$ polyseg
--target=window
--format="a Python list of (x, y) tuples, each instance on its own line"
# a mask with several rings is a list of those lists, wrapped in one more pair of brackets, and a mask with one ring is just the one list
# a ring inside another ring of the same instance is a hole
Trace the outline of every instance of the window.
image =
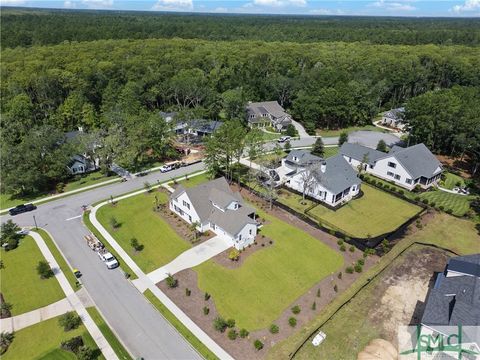
[(249, 235), (252, 235), (252, 229), (249, 230)]
[(407, 177), (406, 182), (407, 184), (411, 184), (412, 183), (412, 179), (408, 179)]
[(388, 166), (394, 168), (396, 168), (396, 164), (392, 162), (388, 162)]
[(189, 214), (189, 222), (192, 222), (192, 218)]
[(190, 208), (190, 204), (184, 200), (183, 202), (183, 206), (188, 208), (189, 210)]
[(394, 175), (394, 173), (393, 173), (389, 171), (388, 170), (387, 175), (393, 177)]
[(400, 180), (400, 175), (396, 174), (395, 177), (396, 180)]
[(238, 238), (240, 240), (242, 240), (242, 235), (240, 234)]
[(369, 168), (372, 169), (373, 169), (373, 165), (369, 165)]
[(349, 159), (350, 164), (352, 159), (350, 156)]

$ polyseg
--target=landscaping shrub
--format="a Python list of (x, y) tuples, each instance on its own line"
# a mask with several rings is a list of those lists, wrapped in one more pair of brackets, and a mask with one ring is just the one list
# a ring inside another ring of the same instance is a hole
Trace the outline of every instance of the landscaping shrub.
[(297, 323), (297, 322), (296, 318), (292, 317), (290, 317), (288, 321), (290, 326), (293, 327), (295, 327)]
[(300, 305), (295, 305), (295, 306), (291, 308), (292, 313), (295, 314), (299, 314), (301, 311), (300, 307), (298, 306)]
[(364, 259), (360, 259), (356, 262), (359, 264), (363, 266), (365, 262)]
[(353, 245), (349, 247), (349, 251), (352, 252), (356, 251), (355, 250), (355, 248)]
[(423, 204), (428, 205), (429, 201), (428, 203), (428, 199), (423, 199), (422, 202)]
[(138, 252), (142, 250), (143, 250), (144, 247), (141, 243), (140, 245), (138, 241), (135, 237), (130, 240), (130, 244), (133, 249)]
[(64, 191), (65, 187), (65, 183), (61, 182), (60, 182), (56, 184), (56, 192), (59, 193), (65, 192)]
[(229, 330), (227, 335), (230, 340), (235, 340), (237, 338), (238, 334), (236, 330), (235, 329), (231, 329)]
[(18, 247), (19, 241), (16, 237), (11, 237), (5, 240), (7, 241), (3, 242), (7, 245), (2, 247), (6, 250), (4, 251), (8, 251), (16, 249)]
[(335, 232), (336, 234), (335, 230), (331, 229), (329, 231), (330, 235), (335, 236)]
[(54, 275), (53, 271), (48, 263), (48, 262), (42, 260), (41, 262), (40, 260), (36, 268), (37, 269), (37, 273), (40, 275), (41, 279), (47, 279), (53, 276), (55, 276)]
[(117, 229), (120, 225), (120, 224), (115, 217), (112, 216), (109, 221), (110, 225), (112, 229)]
[(11, 317), (11, 310), (13, 306), (9, 303), (4, 301), (2, 296), (0, 292), (0, 318), (6, 318)]
[(191, 290), (189, 288), (185, 288), (185, 294), (186, 296), (190, 296), (191, 294)]
[(390, 186), (387, 184), (385, 184), (384, 187), (386, 190), (390, 190)]
[(98, 358), (97, 353), (97, 351), (85, 346), (81, 347), (80, 346), (79, 350), (76, 355), (78, 360), (94, 360)]
[(236, 249), (232, 249), (229, 253), (228, 258), (229, 256), (229, 259), (233, 261), (237, 261), (238, 260), (240, 256), (240, 252)]
[(442, 212), (444, 210), (444, 206), (442, 205), (440, 205), (439, 208)]
[(363, 269), (362, 270), (362, 265), (361, 265), (357, 263), (358, 264), (355, 264), (354, 268), (355, 272), (360, 273), (361, 273)]
[(418, 201), (416, 202), (420, 201), (421, 198), (418, 196), (417, 195), (414, 199), (416, 200), (414, 201)]
[(7, 331), (2, 331), (0, 335), (0, 355), (6, 352), (9, 346), (13, 341), (14, 337), (14, 333), (6, 332)]
[(448, 214), (452, 214), (453, 212), (453, 210), (451, 209), (447, 209), (446, 212)]
[(404, 193), (405, 193), (403, 189), (399, 189), (397, 190), (400, 195), (404, 195)]
[(171, 274), (168, 274), (167, 278), (166, 279), (167, 286), (170, 288), (174, 288), (178, 286), (178, 280), (174, 278)]
[(437, 206), (435, 205), (437, 204), (433, 201), (429, 204), (433, 207)]
[(372, 179), (371, 178), (370, 182), (372, 185), (376, 185), (377, 184), (376, 180)]
[(80, 317), (73, 311), (70, 311), (60, 316), (59, 321), (59, 325), (63, 327), (65, 331), (69, 331), (78, 328), (82, 322)]
[(316, 296), (320, 298), (321, 296), (321, 289), (318, 289), (317, 292)]
[(271, 324), (270, 328), (269, 329), (270, 333), (275, 334), (279, 332), (279, 328), (278, 325), (274, 324)]
[(312, 310), (316, 310), (316, 304), (315, 300), (312, 304), (311, 309)]
[(346, 251), (346, 247), (343, 243), (340, 247), (340, 251), (345, 252)]
[(338, 287), (335, 283), (334, 287), (333, 287), (335, 292), (338, 292)]
[(339, 246), (343, 244), (344, 242), (344, 240), (340, 239), (337, 241), (337, 243)]
[(354, 270), (352, 266), (348, 266), (345, 271), (349, 274), (351, 274), (355, 271)]
[(62, 342), (60, 348), (64, 350), (72, 352), (76, 354), (79, 350), (79, 348), (83, 346), (84, 344), (83, 340), (81, 336), (77, 336)]
[(210, 299), (211, 295), (207, 292), (205, 292), (204, 296), (204, 300), (207, 301)]
[(242, 328), (239, 333), (240, 337), (242, 338), (246, 338), (249, 334), (249, 333), (246, 329)]
[(209, 307), (205, 306), (204, 305), (203, 310), (204, 315), (208, 315), (209, 313)]
[(227, 322), (221, 317), (216, 317), (213, 322), (213, 323), (215, 330), (216, 330), (220, 332), (224, 332), (227, 327)]
[(260, 340), (259, 341), (258, 339), (254, 341), (254, 346), (257, 351), (261, 350), (262, 349), (264, 345), (263, 344)]
[(228, 319), (226, 322), (228, 328), (233, 328), (235, 327), (235, 323), (236, 323), (234, 319)]

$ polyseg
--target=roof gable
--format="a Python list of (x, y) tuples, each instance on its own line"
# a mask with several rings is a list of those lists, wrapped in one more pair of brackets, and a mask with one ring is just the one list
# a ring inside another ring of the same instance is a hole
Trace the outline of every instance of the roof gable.
[(320, 168), (313, 169), (313, 175), (318, 183), (328, 190), (335, 194), (337, 194), (354, 185), (358, 185), (362, 182), (358, 177), (356, 172), (352, 168), (348, 162), (344, 159), (342, 155), (338, 154), (338, 155), (331, 157), (324, 161), (325, 169), (323, 173)]
[(402, 148), (398, 146), (394, 146), (388, 155), (394, 157), (414, 179), (421, 177), (429, 178), (433, 176), (437, 173), (437, 169), (442, 167), (440, 162), (423, 143), (422, 143), (406, 148)]
[(358, 161), (363, 161), (365, 154), (368, 158), (367, 164), (374, 165), (377, 160), (384, 157), (388, 154), (359, 144), (353, 143), (343, 143), (339, 151), (343, 155), (349, 157)]

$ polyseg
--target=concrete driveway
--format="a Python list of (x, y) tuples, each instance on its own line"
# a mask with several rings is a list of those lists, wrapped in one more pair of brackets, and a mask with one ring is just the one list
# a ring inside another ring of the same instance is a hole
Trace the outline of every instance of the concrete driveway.
[(223, 236), (218, 235), (184, 252), (168, 264), (149, 273), (147, 275), (154, 283), (158, 283), (167, 277), (168, 274), (174, 274), (183, 270), (194, 267), (206, 261), (231, 247), (232, 247), (231, 242)]

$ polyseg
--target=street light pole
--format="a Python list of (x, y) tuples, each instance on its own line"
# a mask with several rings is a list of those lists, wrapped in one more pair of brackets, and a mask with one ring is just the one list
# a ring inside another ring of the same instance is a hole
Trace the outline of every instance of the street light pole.
[(38, 230), (38, 228), (36, 220), (35, 215), (33, 215), (33, 219), (35, 224), (35, 229)]

